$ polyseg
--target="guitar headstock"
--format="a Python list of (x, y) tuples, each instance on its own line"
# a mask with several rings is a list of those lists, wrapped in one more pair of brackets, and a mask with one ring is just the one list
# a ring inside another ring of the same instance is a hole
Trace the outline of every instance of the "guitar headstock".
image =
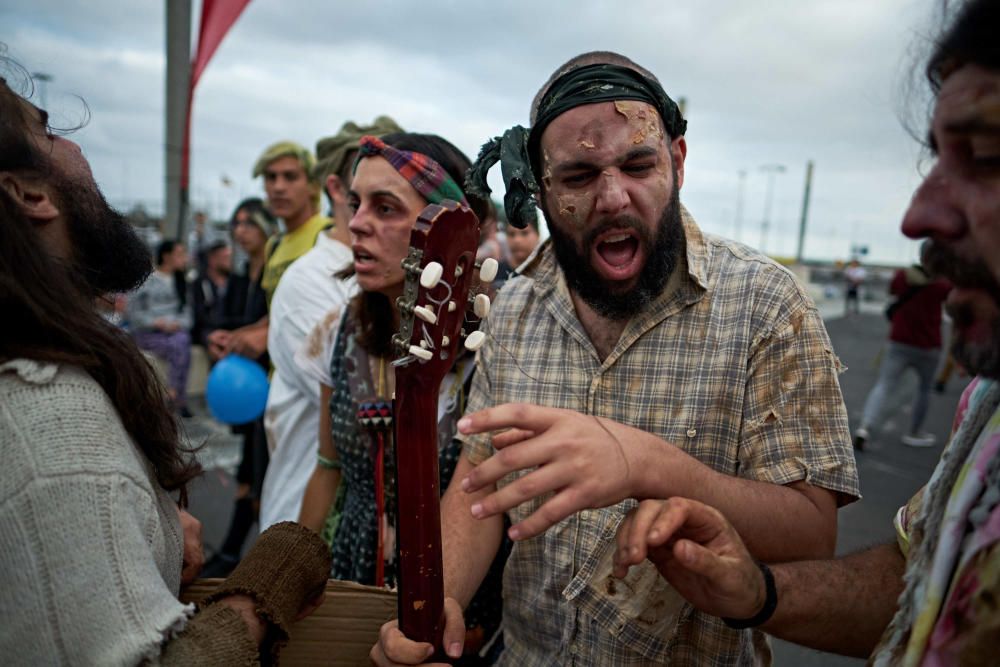
[(446, 199), (442, 204), (431, 204), (421, 212), (411, 233), (409, 253), (401, 263), (406, 275), (403, 295), (396, 300), (400, 315), (400, 330), (392, 339), (397, 377), (404, 376), (411, 370), (418, 371), (421, 376), (440, 381), (452, 367), (459, 343), (471, 350), (479, 349), (485, 335), (474, 329), (477, 321), (485, 317), (489, 309), (489, 297), (484, 294), (471, 294), (476, 268), (480, 269), (480, 279), (485, 283), (491, 283), (496, 274), (496, 261), (489, 258), (478, 268), (475, 261), (479, 238), (479, 220), (469, 207)]

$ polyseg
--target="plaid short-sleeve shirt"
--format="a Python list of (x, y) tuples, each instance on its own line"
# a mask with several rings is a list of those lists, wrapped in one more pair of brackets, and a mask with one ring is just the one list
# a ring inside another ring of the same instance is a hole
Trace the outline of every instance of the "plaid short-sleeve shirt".
[[(610, 355), (602, 362), (578, 319), (551, 247), (543, 248), (528, 274), (508, 282), (497, 298), (485, 328), (490, 332), (480, 354), (468, 411), (509, 402), (527, 402), (601, 416), (650, 432), (678, 446), (717, 472), (782, 485), (802, 480), (836, 492), (842, 505), (859, 497), (858, 481), (845, 408), (837, 379), (840, 366), (815, 305), (787, 269), (746, 247), (702, 233), (684, 211), (686, 249), (668, 286), (651, 306), (630, 321)], [(557, 524), (539, 537), (516, 543), (503, 578), (506, 665), (744, 665), (769, 663), (771, 652), (761, 632), (729, 630), (720, 620), (693, 610), (669, 587), (648, 560), (620, 581), (610, 577), (615, 530), (634, 500), (610, 508), (583, 511)], [(475, 465), (494, 453), (488, 436), (465, 437), (465, 453)], [(525, 503), (510, 512), (514, 523), (530, 515), (547, 497)]]

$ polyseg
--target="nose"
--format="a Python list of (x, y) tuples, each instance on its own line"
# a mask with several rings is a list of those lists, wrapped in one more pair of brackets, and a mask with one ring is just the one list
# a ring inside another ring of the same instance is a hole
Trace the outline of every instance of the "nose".
[(965, 220), (961, 209), (956, 205), (958, 184), (953, 176), (949, 176), (938, 163), (930, 172), (915, 192), (902, 221), (901, 230), (909, 238), (921, 238), (928, 237), (943, 240), (953, 240), (962, 236), (965, 231)]
[(352, 235), (359, 236), (366, 236), (372, 234), (372, 227), (368, 218), (367, 209), (365, 206), (361, 206), (355, 211), (348, 224), (348, 229)]
[(617, 169), (608, 169), (603, 171), (597, 180), (597, 191), (595, 203), (595, 211), (602, 215), (615, 215), (620, 213), (629, 206), (630, 201), (627, 190), (623, 181), (624, 175)]

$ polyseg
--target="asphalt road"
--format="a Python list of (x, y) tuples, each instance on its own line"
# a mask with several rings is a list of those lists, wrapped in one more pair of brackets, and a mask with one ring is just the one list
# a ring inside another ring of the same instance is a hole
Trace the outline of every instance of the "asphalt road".
[[(945, 394), (933, 396), (925, 429), (937, 435), (938, 441), (933, 448), (915, 449), (902, 445), (899, 440), (908, 423), (909, 407), (916, 384), (915, 376), (906, 379), (898, 389), (894, 408), (886, 417), (881, 430), (857, 457), (863, 499), (842, 509), (839, 514), (838, 553), (848, 553), (893, 539), (892, 518), (896, 510), (929, 479), (950, 429), (951, 419), (966, 378), (953, 377)], [(840, 378), (852, 428), (859, 422), (865, 398), (876, 377), (878, 355), (889, 329), (878, 304), (864, 304), (864, 312), (859, 316), (841, 317), (839, 302), (820, 303), (835, 351), (847, 368)], [(203, 521), (206, 550), (209, 555), (221, 545), (228, 525), (235, 488), (231, 475), (240, 457), (238, 441), (222, 426), (204, 417), (187, 421), (188, 433), (195, 441), (208, 442), (202, 453), (208, 472), (191, 489), (191, 510)], [(863, 661), (816, 652), (779, 641), (774, 641), (775, 665), (782, 667), (812, 666), (835, 667), (862, 665)]]

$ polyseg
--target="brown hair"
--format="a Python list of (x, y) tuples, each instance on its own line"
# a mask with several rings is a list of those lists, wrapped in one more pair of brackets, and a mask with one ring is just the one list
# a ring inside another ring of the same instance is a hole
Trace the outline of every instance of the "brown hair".
[[(30, 220), (9, 193), (0, 187), (0, 312), (4, 312), (6, 325), (0, 328), (0, 360), (19, 358), (79, 366), (99, 384), (113, 404), (125, 428), (152, 465), (159, 484), (166, 490), (180, 490), (182, 503), (186, 504), (186, 484), (202, 471), (191, 455), (192, 451), (181, 446), (178, 425), (168, 405), (167, 396), (155, 372), (130, 337), (98, 314), (85, 284), (68, 264), (56, 261), (45, 251)], [(29, 120), (18, 96), (0, 76), (0, 169), (42, 179), (53, 176), (57, 168), (31, 142)]]

